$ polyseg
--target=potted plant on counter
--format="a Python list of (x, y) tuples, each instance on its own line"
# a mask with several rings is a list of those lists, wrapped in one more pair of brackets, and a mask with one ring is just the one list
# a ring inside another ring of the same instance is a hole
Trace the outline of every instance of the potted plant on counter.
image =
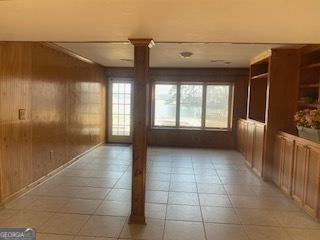
[(309, 109), (305, 109), (300, 111), (299, 111), (295, 114), (294, 118), (296, 122), (299, 136), (301, 137), (315, 142), (320, 143), (320, 110), (317, 109), (313, 110)]

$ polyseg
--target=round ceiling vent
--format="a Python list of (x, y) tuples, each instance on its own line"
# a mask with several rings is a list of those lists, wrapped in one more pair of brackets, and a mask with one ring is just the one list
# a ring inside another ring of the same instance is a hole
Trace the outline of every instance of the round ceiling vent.
[(179, 55), (183, 58), (189, 58), (194, 54), (192, 52), (184, 51), (185, 52), (180, 52)]

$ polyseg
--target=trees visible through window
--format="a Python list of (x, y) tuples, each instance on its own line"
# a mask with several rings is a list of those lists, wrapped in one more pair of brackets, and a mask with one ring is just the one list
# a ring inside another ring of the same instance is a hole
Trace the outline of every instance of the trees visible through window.
[(154, 125), (157, 126), (176, 126), (176, 109), (177, 89), (177, 85), (167, 84), (158, 84), (156, 85), (155, 86), (155, 94), (154, 121)]
[(203, 86), (201, 85), (181, 85), (180, 91), (180, 126), (183, 127), (201, 127), (202, 111), (202, 96)]
[(209, 85), (207, 86), (206, 97), (206, 110), (205, 123), (205, 127), (214, 128), (228, 128), (229, 122), (228, 123), (229, 115), (229, 86), (227, 85)]
[(231, 112), (232, 86), (231, 84), (208, 84), (204, 83), (186, 84), (159, 83), (154, 85), (154, 105), (153, 126), (158, 127), (193, 128), (212, 129), (229, 129), (230, 127)]

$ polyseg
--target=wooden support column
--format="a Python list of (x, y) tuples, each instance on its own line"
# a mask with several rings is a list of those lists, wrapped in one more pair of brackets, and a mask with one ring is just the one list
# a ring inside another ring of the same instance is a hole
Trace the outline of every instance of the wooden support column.
[(133, 95), (134, 99), (133, 104), (133, 143), (132, 147), (133, 157), (132, 180), (132, 199), (131, 210), (130, 223), (136, 223), (145, 224), (145, 195), (146, 173), (147, 149), (147, 137), (148, 115), (149, 104), (148, 95), (149, 59), (149, 50), (154, 44), (153, 39), (129, 39), (134, 46), (134, 71), (135, 75), (133, 91)]

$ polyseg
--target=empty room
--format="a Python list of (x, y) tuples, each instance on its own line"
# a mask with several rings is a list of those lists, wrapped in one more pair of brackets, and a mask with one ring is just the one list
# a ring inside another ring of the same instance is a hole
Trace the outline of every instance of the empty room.
[(134, 0), (0, 0), (0, 239), (43, 240), (246, 240), (320, 240), (320, 32), (320, 2), (316, 0), (293, 1), (215, 0)]

